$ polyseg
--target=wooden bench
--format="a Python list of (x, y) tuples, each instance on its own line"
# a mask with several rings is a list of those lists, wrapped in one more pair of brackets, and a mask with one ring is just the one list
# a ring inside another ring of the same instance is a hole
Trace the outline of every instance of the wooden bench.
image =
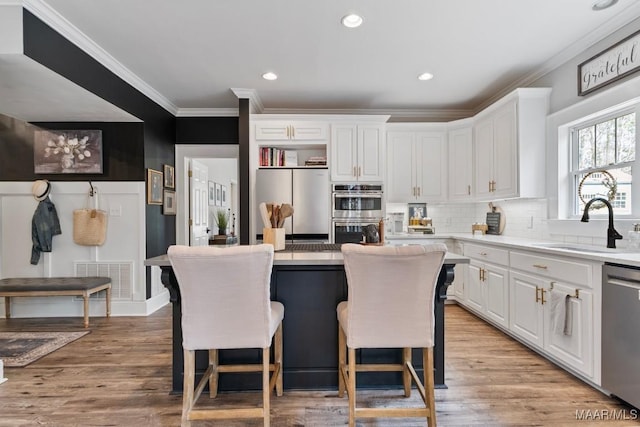
[(89, 327), (89, 296), (94, 293), (102, 290), (106, 290), (106, 316), (110, 318), (111, 294), (111, 279), (107, 277), (63, 277), (35, 278), (10, 278), (0, 279), (0, 297), (5, 296), (5, 309), (6, 319), (10, 318), (10, 297), (62, 296), (82, 296), (84, 300), (84, 328)]

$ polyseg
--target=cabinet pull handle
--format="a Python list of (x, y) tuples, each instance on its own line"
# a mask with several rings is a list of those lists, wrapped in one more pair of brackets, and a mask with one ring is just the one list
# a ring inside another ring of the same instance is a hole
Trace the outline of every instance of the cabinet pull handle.
[(355, 177), (357, 176), (356, 173), (356, 166), (353, 166), (353, 171), (352, 175)]
[(492, 192), (492, 182), (490, 181), (488, 182), (489, 188), (489, 192)]
[(412, 194), (415, 198), (416, 192), (416, 187), (412, 187)]
[(536, 287), (536, 294), (535, 301), (536, 303), (540, 302), (539, 291), (541, 290), (537, 285)]
[(466, 186), (468, 187), (468, 195), (471, 195), (471, 186), (470, 185)]
[(294, 138), (295, 138), (295, 128), (292, 124), (291, 126), (291, 137)]
[(541, 303), (543, 306), (546, 302), (545, 297), (545, 291), (547, 291), (543, 288), (541, 288)]
[(362, 176), (361, 175), (361, 166), (358, 166), (358, 177)]
[(548, 266), (539, 264), (533, 264), (533, 267), (543, 269), (545, 270), (548, 269)]
[(479, 255), (483, 256), (487, 256), (487, 253), (485, 252), (480, 252)]
[(286, 127), (286, 137), (289, 138), (290, 138), (290, 127), (288, 124)]
[(416, 195), (420, 196), (421, 194), (421, 187), (417, 187), (417, 192), (418, 194)]

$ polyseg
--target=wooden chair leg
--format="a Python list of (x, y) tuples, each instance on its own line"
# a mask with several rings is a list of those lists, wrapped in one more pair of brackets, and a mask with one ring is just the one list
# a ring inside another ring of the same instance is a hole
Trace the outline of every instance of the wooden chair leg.
[(262, 357), (263, 361), (262, 377), (263, 399), (263, 424), (265, 427), (269, 427), (270, 423), (270, 389), (269, 385), (270, 379), (269, 361), (270, 355), (270, 348), (268, 347), (263, 349)]
[(214, 398), (217, 396), (219, 372), (218, 371), (218, 349), (211, 349), (208, 351), (209, 359), (209, 364), (212, 368), (209, 378), (210, 398)]
[(282, 321), (278, 327), (275, 334), (274, 343), (274, 355), (275, 363), (279, 368), (276, 381), (276, 396), (283, 396), (283, 349), (282, 326)]
[(424, 383), (425, 389), (425, 393), (427, 400), (426, 404), (429, 409), (429, 421), (428, 425), (431, 427), (435, 427), (437, 425), (436, 416), (434, 384), (433, 357), (433, 347), (428, 348), (424, 348), (423, 351)]
[(411, 374), (408, 367), (408, 364), (411, 363), (411, 348), (403, 348), (403, 375), (404, 397), (410, 397), (411, 393), (411, 389), (412, 381)]
[(106, 317), (109, 318), (111, 313), (111, 302), (112, 290), (110, 285), (106, 290)]
[(345, 383), (343, 375), (342, 370), (346, 363), (346, 337), (344, 332), (340, 324), (338, 324), (338, 336), (339, 340), (338, 345), (339, 350), (338, 367), (338, 396), (342, 398), (344, 395), (345, 387)]
[(89, 296), (88, 294), (85, 290), (83, 294), (84, 315), (84, 327), (88, 329), (89, 323)]
[(4, 298), (5, 302), (5, 315), (6, 319), (9, 319), (10, 317), (11, 312), (10, 307), (10, 297), (7, 296)]
[(193, 405), (195, 373), (195, 351), (184, 349), (183, 390), (183, 402), (181, 424), (182, 427), (190, 427), (190, 422), (188, 419), (189, 413)]
[(349, 367), (348, 382), (348, 391), (347, 391), (349, 402), (349, 427), (355, 427), (355, 419), (356, 397), (356, 364), (355, 349), (349, 347), (348, 352), (348, 363)]

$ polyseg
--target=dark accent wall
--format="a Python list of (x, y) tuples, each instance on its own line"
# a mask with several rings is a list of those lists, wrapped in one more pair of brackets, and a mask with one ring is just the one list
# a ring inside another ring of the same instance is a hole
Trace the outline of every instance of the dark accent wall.
[[(27, 10), (23, 10), (23, 22), (24, 54), (27, 56), (136, 117), (142, 121), (142, 135), (121, 146), (110, 148), (109, 167), (111, 172), (111, 162), (118, 161), (110, 156), (115, 153), (120, 159), (124, 154), (132, 153), (136, 161), (116, 171), (109, 179), (120, 180), (120, 173), (126, 170), (128, 174), (133, 174), (136, 180), (143, 181), (146, 175), (145, 168), (162, 169), (163, 164), (174, 164), (175, 154), (176, 119), (172, 114), (137, 90), (72, 43), (41, 21)], [(165, 253), (169, 245), (175, 243), (175, 216), (162, 216), (162, 207), (157, 205), (146, 205), (146, 256), (151, 257)], [(150, 289), (150, 277), (147, 273), (147, 296)]]
[(176, 144), (238, 144), (238, 117), (178, 117), (176, 120)]

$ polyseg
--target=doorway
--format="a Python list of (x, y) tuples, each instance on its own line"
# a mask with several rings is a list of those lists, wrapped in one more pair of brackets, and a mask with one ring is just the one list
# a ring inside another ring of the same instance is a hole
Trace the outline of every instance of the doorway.
[[(204, 145), (178, 144), (176, 148), (176, 182), (178, 209), (176, 217), (176, 244), (191, 245), (191, 229), (189, 219), (193, 225), (193, 216), (191, 209), (193, 205), (190, 193), (190, 180), (189, 175), (190, 165), (194, 160), (207, 168), (207, 187), (213, 184), (213, 200), (210, 200), (208, 190), (206, 200), (208, 213), (207, 218), (200, 217), (200, 225), (205, 222), (211, 236), (218, 232), (213, 216), (219, 208), (229, 211), (230, 219), (228, 233), (232, 231), (234, 217), (236, 226), (235, 232), (237, 236), (240, 217), (238, 206), (239, 195), (237, 194), (239, 146), (235, 144), (215, 145)], [(220, 198), (216, 199), (215, 189), (220, 188)]]

